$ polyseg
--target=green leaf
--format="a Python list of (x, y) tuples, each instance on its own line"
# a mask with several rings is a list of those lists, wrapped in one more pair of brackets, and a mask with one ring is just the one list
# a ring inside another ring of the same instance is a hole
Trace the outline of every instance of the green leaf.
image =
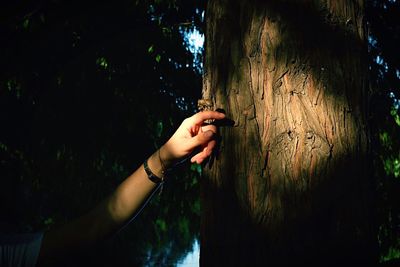
[(0, 150), (7, 151), (8, 149), (6, 145), (0, 142)]
[(151, 45), (148, 49), (148, 53), (153, 53), (154, 51), (154, 45)]
[(158, 64), (161, 60), (161, 55), (157, 54), (157, 57), (156, 55), (155, 59)]
[(100, 66), (101, 68), (106, 69), (108, 68), (108, 63), (105, 57), (101, 57), (96, 60), (96, 64)]
[(394, 107), (392, 107), (390, 114), (392, 115), (397, 125), (400, 126), (400, 116), (399, 116), (396, 108)]
[(200, 215), (201, 210), (200, 201), (199, 199), (196, 199), (192, 206), (192, 212), (198, 215)]
[(388, 133), (389, 132), (384, 131), (379, 133), (379, 138), (381, 142), (381, 144), (385, 147), (390, 149), (392, 145), (392, 141)]
[(202, 168), (200, 164), (194, 163), (190, 166), (191, 171), (198, 173), (200, 176), (202, 173)]
[(53, 224), (54, 222), (53, 218), (50, 217), (48, 218), (44, 221), (44, 223), (46, 226)]
[(157, 219), (156, 222), (156, 226), (163, 232), (165, 232), (167, 229), (167, 225), (165, 221), (166, 220), (161, 219)]
[(156, 135), (158, 138), (162, 136), (161, 135), (163, 131), (163, 125), (162, 121), (158, 121), (156, 127)]
[(400, 257), (400, 250), (396, 248), (392, 247), (390, 247), (388, 253), (385, 255), (381, 256), (380, 262), (384, 262), (389, 261), (395, 259), (399, 259)]
[(28, 28), (30, 21), (29, 19), (25, 19), (23, 22), (23, 28), (26, 29)]

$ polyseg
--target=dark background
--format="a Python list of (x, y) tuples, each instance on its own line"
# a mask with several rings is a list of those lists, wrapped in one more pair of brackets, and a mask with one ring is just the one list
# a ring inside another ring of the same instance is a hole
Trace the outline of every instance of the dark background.
[[(90, 1), (40, 0), (34, 1), (16, 1), (0, 5), (0, 219), (2, 232), (34, 232), (62, 224), (84, 213), (105, 197), (173, 133), (183, 119), (196, 111), (196, 101), (201, 95), (201, 66), (184, 42), (184, 32), (204, 28), (202, 16), (207, 1), (150, 0)], [(370, 208), (376, 211), (376, 225), (379, 229), (379, 244), (382, 263), (400, 257), (400, 192), (399, 115), (400, 79), (399, 26), (400, 6), (398, 1), (383, 0), (379, 1), (368, 0), (366, 16), (369, 29), (368, 40), (371, 84), (370, 95), (371, 148), (375, 166), (376, 205)], [(194, 240), (198, 238), (200, 209), (198, 184), (202, 167), (185, 163), (174, 170), (161, 195), (155, 197), (137, 219), (110, 240), (90, 251), (81, 265), (111, 265), (148, 266), (173, 265), (191, 249)]]

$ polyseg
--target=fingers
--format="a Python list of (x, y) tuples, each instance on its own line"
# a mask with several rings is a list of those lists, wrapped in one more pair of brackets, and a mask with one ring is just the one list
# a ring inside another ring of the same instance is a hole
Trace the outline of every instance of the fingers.
[(214, 111), (203, 111), (195, 114), (191, 117), (190, 116), (191, 123), (196, 124), (196, 125), (201, 124), (206, 120), (211, 119), (215, 119), (219, 120), (225, 118), (225, 114), (220, 112)]
[(204, 132), (211, 130), (211, 131), (215, 133), (217, 132), (217, 128), (216, 126), (212, 124), (208, 124), (208, 125), (201, 126), (201, 130)]
[(191, 158), (191, 162), (193, 163), (195, 162), (199, 164), (203, 162), (206, 158), (210, 156), (212, 152), (214, 147), (216, 146), (216, 142), (215, 140), (211, 140), (201, 151)]
[[(225, 114), (215, 111), (203, 111), (193, 115), (193, 116), (187, 119), (186, 123), (186, 127), (190, 127), (191, 131), (192, 137), (189, 142), (189, 150), (193, 149), (197, 147), (202, 147), (201, 151), (191, 158), (191, 162), (202, 163), (205, 159), (211, 155), (213, 149), (216, 145), (216, 141), (213, 138), (217, 131), (216, 125), (206, 125), (202, 126), (205, 120), (214, 119), (219, 120), (225, 118)], [(193, 127), (198, 127), (196, 129)]]
[(193, 137), (188, 140), (188, 149), (191, 150), (195, 148), (203, 145), (208, 143), (211, 139), (212, 140), (214, 134), (216, 134), (211, 130), (210, 130), (203, 132), (204, 131), (199, 132), (196, 136)]
[[(201, 146), (202, 150), (190, 159), (193, 164), (195, 162), (199, 164), (203, 162), (205, 159), (211, 155), (213, 149), (216, 145), (216, 141), (213, 139), (217, 131), (217, 126), (209, 124), (211, 125), (207, 125), (201, 126), (200, 131), (197, 135), (193, 137), (193, 142), (194, 140), (193, 146), (196, 147)], [(222, 113), (216, 112), (210, 112), (206, 111), (195, 114), (192, 118), (200, 124), (205, 120), (212, 118), (223, 118), (226, 116)], [(222, 114), (222, 116), (219, 115)]]

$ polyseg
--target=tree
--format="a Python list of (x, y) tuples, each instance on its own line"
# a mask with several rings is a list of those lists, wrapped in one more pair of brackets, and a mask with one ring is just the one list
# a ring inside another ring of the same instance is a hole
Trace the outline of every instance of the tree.
[(309, 1), (240, 1), (210, 0), (207, 5), (206, 24), (205, 70), (203, 85), (203, 98), (211, 99), (215, 108), (222, 108), (235, 123), (232, 127), (222, 127), (219, 153), (206, 172), (202, 187), (201, 266), (269, 266), (307, 263), (318, 266), (342, 263), (373, 264), (377, 261), (376, 237), (373, 216), (370, 140), (368, 124), (368, 94), (369, 88), (364, 11), (364, 1), (331, 1), (327, 0)]

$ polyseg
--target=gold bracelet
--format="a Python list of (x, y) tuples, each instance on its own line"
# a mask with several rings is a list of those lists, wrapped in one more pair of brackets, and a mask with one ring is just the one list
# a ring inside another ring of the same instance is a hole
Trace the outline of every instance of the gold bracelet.
[(161, 157), (161, 149), (162, 148), (158, 149), (158, 153), (159, 159), (161, 166), (162, 177), (166, 176), (165, 175), (166, 169)]

